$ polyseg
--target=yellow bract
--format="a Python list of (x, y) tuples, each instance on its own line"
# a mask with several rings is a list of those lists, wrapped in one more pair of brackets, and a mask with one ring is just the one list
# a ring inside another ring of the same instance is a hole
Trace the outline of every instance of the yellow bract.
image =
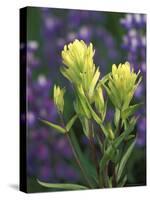
[(62, 56), (63, 64), (67, 67), (62, 67), (61, 70), (62, 73), (75, 87), (81, 84), (85, 93), (86, 93), (90, 101), (92, 101), (92, 100), (94, 89), (100, 76), (100, 72), (98, 67), (97, 70), (93, 61), (93, 57), (95, 52), (93, 49), (93, 46), (91, 42), (89, 45), (86, 45), (82, 40), (80, 41), (76, 39), (74, 42), (64, 46), (64, 50), (62, 52)]
[(136, 74), (132, 68), (132, 71), (130, 65), (127, 61), (125, 64), (119, 64), (118, 68), (114, 63), (112, 66), (112, 73), (110, 76), (108, 86), (109, 86), (111, 98), (116, 107), (124, 109), (128, 107), (130, 102), (137, 87), (140, 81), (139, 80), (137, 84), (136, 82), (137, 78), (140, 72), (140, 71)]
[(60, 111), (62, 113), (63, 113), (64, 103), (64, 97), (65, 89), (61, 89), (60, 87), (55, 85), (54, 88), (54, 93), (53, 94), (54, 98), (54, 102), (59, 112)]

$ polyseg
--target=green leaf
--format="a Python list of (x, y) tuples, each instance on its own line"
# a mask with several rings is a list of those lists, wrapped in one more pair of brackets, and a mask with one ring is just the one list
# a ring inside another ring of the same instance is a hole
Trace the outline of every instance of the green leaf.
[(134, 92), (136, 90), (142, 80), (142, 76), (140, 77), (139, 78), (139, 79), (134, 87)]
[(48, 183), (37, 180), (37, 182), (41, 185), (45, 187), (52, 188), (62, 189), (67, 190), (75, 190), (84, 189), (88, 189), (88, 187), (82, 185), (67, 183), (61, 183), (63, 184), (55, 183)]
[(114, 119), (114, 123), (117, 128), (119, 126), (120, 116), (120, 110), (116, 108)]
[(117, 139), (116, 137), (116, 141), (115, 139), (113, 146), (114, 144), (115, 148), (117, 148), (123, 140), (127, 138), (128, 136), (134, 129), (136, 121), (133, 121), (133, 123), (131, 123), (127, 129), (122, 133), (121, 134)]
[(104, 124), (100, 124), (100, 126), (103, 132), (107, 139), (108, 137), (108, 132), (106, 128), (104, 128), (106, 127), (102, 125)]
[(89, 126), (88, 119), (84, 117), (78, 117), (80, 118), (80, 122), (81, 122), (84, 134), (89, 138), (90, 136), (89, 135), (90, 129), (89, 131)]
[(128, 107), (128, 108), (121, 112), (121, 115), (122, 119), (126, 119), (133, 114), (134, 114), (134, 112), (141, 106), (141, 102), (140, 104), (136, 104)]
[(100, 75), (99, 69), (98, 67), (95, 73), (92, 81), (89, 87), (89, 96), (92, 97), (93, 95), (93, 94), (95, 87)]
[(88, 107), (90, 111), (93, 118), (97, 123), (98, 124), (100, 125), (102, 122), (98, 115), (96, 114), (89, 102), (86, 96), (85, 95), (85, 99)]
[(78, 87), (77, 89), (78, 91), (76, 93), (79, 105), (80, 105), (83, 111), (81, 114), (81, 115), (86, 116), (89, 120), (91, 117), (90, 110), (89, 110), (85, 100), (85, 96), (86, 95), (82, 94), (82, 88)]
[(60, 126), (52, 123), (48, 121), (44, 120), (39, 119), (41, 120), (40, 121), (49, 126), (53, 128), (59, 132), (64, 134), (65, 132), (66, 134), (66, 130)]
[(114, 81), (110, 76), (109, 80), (108, 85), (111, 92), (111, 95), (112, 93), (115, 98), (116, 102), (118, 102), (119, 105), (121, 101), (122, 100), (120, 92), (117, 87), (115, 83), (114, 82)]
[(134, 134), (130, 134), (130, 135), (126, 137), (125, 141), (128, 141), (136, 137), (135, 136)]
[(127, 180), (127, 175), (125, 175), (121, 181), (116, 185), (119, 187), (123, 187), (125, 184)]
[(104, 105), (104, 110), (102, 114), (102, 123), (105, 119), (107, 108), (108, 99), (107, 99)]
[(117, 174), (117, 181), (121, 180), (120, 179), (126, 164), (132, 152), (135, 145), (136, 140), (134, 140), (130, 145), (123, 156), (121, 162), (120, 160), (119, 168)]
[(84, 155), (80, 147), (76, 137), (73, 131), (71, 130), (70, 134), (69, 135), (71, 139), (73, 146), (78, 156), (79, 161), (80, 159), (80, 164), (81, 162), (83, 169), (84, 167), (84, 173), (85, 171), (86, 175), (88, 178), (92, 186), (94, 184), (95, 186), (95, 182), (97, 185), (98, 181), (97, 178), (97, 174), (95, 168), (91, 163), (86, 157), (85, 154)]
[(101, 173), (103, 171), (106, 164), (108, 160), (111, 160), (111, 158), (115, 151), (117, 151), (118, 146), (119, 146), (124, 139), (134, 130), (134, 128), (136, 121), (133, 121), (132, 124), (130, 124), (128, 128), (118, 137), (111, 143), (113, 144), (109, 146), (105, 152), (101, 160), (100, 161), (99, 166), (100, 164), (100, 169)]
[(66, 129), (69, 133), (69, 131), (73, 125), (76, 119), (77, 119), (77, 115), (74, 115), (69, 121), (66, 126)]
[(117, 98), (116, 100), (116, 98), (112, 93), (109, 88), (105, 85), (102, 86), (106, 89), (104, 90), (106, 90), (107, 94), (111, 101), (114, 106), (115, 104), (115, 108), (116, 106), (117, 108), (119, 103)]
[(103, 85), (109, 78), (111, 73), (109, 73), (103, 77), (100, 81), (101, 84)]

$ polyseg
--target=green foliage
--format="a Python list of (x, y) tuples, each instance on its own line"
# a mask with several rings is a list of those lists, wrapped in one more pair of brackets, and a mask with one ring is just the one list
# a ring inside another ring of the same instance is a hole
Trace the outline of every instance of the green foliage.
[(124, 153), (122, 158), (119, 164), (119, 166), (117, 174), (117, 181), (119, 181), (121, 177), (126, 164), (130, 156), (130, 155), (132, 152), (136, 141), (134, 139), (128, 147), (125, 153)]
[(45, 120), (42, 120), (40, 121), (47, 125), (53, 128), (57, 131), (64, 134), (66, 131), (65, 129), (58, 125), (57, 125)]
[(79, 190), (84, 189), (88, 189), (88, 187), (76, 184), (66, 183), (68, 184), (63, 183), (65, 184), (53, 183), (55, 184), (49, 183), (48, 183), (37, 180), (37, 182), (41, 185), (45, 187), (52, 188), (56, 188), (66, 190), (77, 190), (81, 189)]
[(67, 132), (69, 132), (74, 123), (77, 118), (77, 115), (74, 115), (67, 124), (66, 127)]
[[(86, 45), (83, 41), (75, 40), (74, 42), (64, 46), (62, 53), (62, 58), (64, 66), (61, 69), (62, 75), (68, 79), (74, 90), (74, 102), (73, 102), (75, 114), (67, 123), (65, 123), (62, 116), (64, 107), (64, 89), (54, 86), (54, 101), (60, 115), (63, 127), (44, 120), (40, 120), (49, 126), (50, 126), (67, 137), (71, 146), (74, 156), (83, 176), (85, 183), (89, 188), (109, 187), (124, 186), (127, 180), (126, 166), (134, 147), (136, 141), (135, 132), (134, 132), (137, 120), (134, 116), (134, 114), (141, 104), (129, 105), (132, 99), (135, 91), (141, 80), (142, 77), (138, 78), (140, 72), (136, 74), (133, 70), (130, 69), (130, 64), (127, 62), (118, 66), (114, 65), (112, 67), (112, 71), (100, 79), (100, 68), (97, 68), (93, 60), (94, 52), (92, 44)], [(89, 142), (89, 149), (91, 152), (91, 158), (86, 155), (79, 145), (80, 142), (73, 130), (73, 126), (77, 118), (80, 120), (82, 126), (82, 130)], [(39, 184), (49, 188), (70, 189), (86, 189), (86, 186), (78, 185), (69, 183), (65, 184), (58, 184), (44, 183), (38, 180)], [(115, 111), (114, 117), (113, 121), (106, 121), (105, 118), (107, 111), (107, 101), (111, 101)], [(112, 165), (112, 176), (109, 172), (109, 165)], [(107, 96), (106, 101), (103, 95), (105, 89)], [(97, 147), (100, 151), (100, 155), (97, 154)]]
[(122, 119), (126, 119), (134, 114), (137, 109), (142, 105), (140, 104), (137, 104), (130, 106), (121, 112), (121, 115)]
[(108, 147), (104, 153), (103, 157), (102, 158), (99, 163), (100, 165), (100, 170), (103, 171), (107, 162), (110, 160), (114, 160), (113, 159), (117, 150), (119, 146), (130, 133), (134, 130), (135, 124), (136, 123), (132, 123), (124, 132), (119, 135), (119, 137), (118, 137), (113, 141), (111, 143)]
[(77, 154), (79, 161), (83, 167), (84, 169), (84, 171), (87, 177), (90, 182), (91, 185), (95, 185), (95, 182), (97, 182), (96, 172), (95, 168), (92, 164), (84, 154), (81, 149), (78, 141), (74, 132), (72, 131), (71, 130), (70, 136), (72, 143)]

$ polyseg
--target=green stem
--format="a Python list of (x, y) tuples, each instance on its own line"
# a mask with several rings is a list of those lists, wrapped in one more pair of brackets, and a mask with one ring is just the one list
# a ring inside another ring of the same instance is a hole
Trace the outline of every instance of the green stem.
[(106, 164), (106, 166), (104, 172), (104, 179), (105, 187), (108, 187), (109, 186), (108, 181), (108, 168), (109, 160)]
[[(116, 167), (114, 163), (112, 167), (113, 169), (112, 182), (112, 186), (115, 187), (117, 186), (117, 180)], [(122, 125), (121, 116), (119, 119), (118, 126), (116, 132), (116, 137), (120, 135), (121, 133), (121, 123)], [(121, 111), (120, 112), (121, 114)]]
[(113, 166), (113, 171), (112, 182), (112, 186), (115, 187), (117, 186), (116, 171), (115, 168), (115, 163)]
[(78, 156), (75, 150), (71, 140), (69, 136), (69, 134), (66, 129), (65, 126), (64, 120), (61, 114), (59, 112), (59, 114), (61, 121), (62, 124), (66, 131), (65, 134), (68, 140), (72, 150), (73, 154), (78, 165), (82, 173), (84, 178), (87, 182), (90, 188), (92, 188), (92, 186), (87, 176), (86, 175), (86, 174), (83, 167), (82, 166), (82, 165), (79, 159), (78, 160)]
[(68, 133), (66, 131), (66, 134), (64, 135), (66, 135), (70, 145), (75, 158), (78, 165), (81, 170), (82, 173), (90, 188), (92, 188), (92, 186), (87, 176), (86, 177), (86, 173), (85, 173), (80, 161), (78, 158), (77, 154), (74, 148)]
[(101, 140), (97, 134), (96, 133), (96, 138), (98, 142), (101, 155), (103, 152), (103, 145), (101, 141)]
[[(122, 121), (121, 123), (121, 118), (119, 118), (118, 126), (116, 130), (116, 136), (119, 136), (121, 131), (121, 125)], [(120, 112), (121, 114), (121, 111)]]
[(94, 136), (93, 138), (94, 132), (93, 125), (91, 121), (89, 123), (89, 132), (90, 130), (89, 137), (89, 141), (91, 149), (91, 151), (93, 162), (95, 166), (98, 178), (99, 181), (99, 164), (97, 158), (96, 150), (94, 142)]

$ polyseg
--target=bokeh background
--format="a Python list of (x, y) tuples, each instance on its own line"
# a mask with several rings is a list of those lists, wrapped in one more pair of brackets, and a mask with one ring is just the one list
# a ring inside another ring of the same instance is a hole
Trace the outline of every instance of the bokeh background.
[[(71, 149), (65, 137), (39, 122), (39, 118), (59, 123), (58, 116), (52, 99), (53, 85), (57, 83), (66, 87), (69, 92), (65, 97), (65, 119), (68, 120), (73, 113), (73, 95), (68, 83), (60, 74), (59, 69), (62, 64), (61, 59), (61, 51), (66, 43), (72, 42), (75, 39), (82, 39), (87, 43), (92, 42), (96, 50), (94, 60), (97, 66), (100, 66), (101, 77), (110, 71), (113, 63), (117, 64), (129, 61), (137, 73), (140, 68), (143, 79), (136, 92), (134, 100), (136, 102), (142, 101), (143, 104), (136, 114), (140, 116), (136, 129), (137, 131), (137, 141), (135, 149), (127, 165), (128, 179), (126, 186), (146, 185), (146, 15), (142, 14), (122, 13), (74, 10), (47, 8), (39, 8), (29, 7), (27, 10), (27, 44), (21, 44), (21, 52), (27, 47), (27, 101), (28, 105), (27, 118), (28, 127), (27, 136), (27, 163), (28, 185), (28, 192), (37, 192), (52, 191), (41, 186), (36, 182), (36, 178), (48, 182), (61, 182), (83, 183), (83, 179), (74, 160)], [(82, 148), (85, 154), (88, 154), (88, 144), (86, 139), (82, 134), (80, 123), (75, 122), (75, 131), (79, 139)], [(110, 105), (107, 114), (107, 119), (112, 120), (113, 110)]]

